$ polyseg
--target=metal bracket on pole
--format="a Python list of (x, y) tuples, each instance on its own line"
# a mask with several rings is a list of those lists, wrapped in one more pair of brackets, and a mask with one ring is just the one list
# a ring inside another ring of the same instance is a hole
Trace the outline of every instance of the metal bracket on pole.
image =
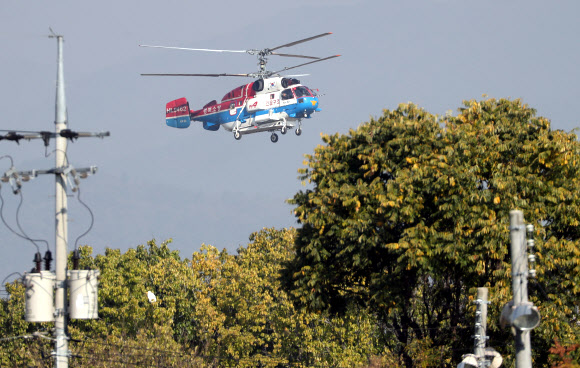
[(84, 168), (76, 169), (71, 165), (69, 165), (63, 168), (44, 170), (39, 170), (35, 169), (26, 171), (18, 171), (13, 167), (6, 172), (0, 178), (0, 182), (8, 182), (11, 184), (14, 194), (18, 194), (22, 186), (22, 182), (26, 182), (37, 177), (39, 175), (44, 174), (63, 175), (67, 180), (70, 187), (73, 192), (77, 191), (80, 183), (80, 179), (84, 179), (97, 172), (98, 168), (97, 166), (92, 166)]

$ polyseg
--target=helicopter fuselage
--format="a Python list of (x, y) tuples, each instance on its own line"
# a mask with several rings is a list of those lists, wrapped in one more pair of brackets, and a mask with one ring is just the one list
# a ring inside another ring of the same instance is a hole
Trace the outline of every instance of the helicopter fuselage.
[(219, 103), (215, 100), (208, 103), (202, 108), (198, 110), (190, 110), (186, 98), (177, 99), (167, 104), (166, 121), (168, 126), (179, 128), (188, 128), (190, 120), (202, 122), (204, 130), (217, 131), (221, 127), (228, 131), (233, 131), (236, 139), (240, 139), (242, 135), (265, 131), (280, 131), (284, 135), (288, 129), (293, 129), (297, 121), (299, 125), (295, 134), (300, 135), (301, 120), (310, 118), (314, 113), (320, 111), (318, 97), (314, 92), (294, 78), (273, 77), (258, 80), (252, 83), (246, 84), (234, 89), (225, 95)]

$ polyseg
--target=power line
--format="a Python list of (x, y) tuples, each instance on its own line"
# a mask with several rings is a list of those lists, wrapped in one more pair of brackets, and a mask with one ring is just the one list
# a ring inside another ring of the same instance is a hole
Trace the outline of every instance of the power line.
[[(31, 239), (24, 235), (20, 234), (10, 227), (10, 226), (6, 221), (3, 215), (4, 201), (3, 197), (1, 193), (1, 186), (0, 189), (0, 218), (4, 224), (11, 232), (19, 237), (27, 240), (31, 242), (36, 248), (38, 253), (39, 252), (40, 252), (38, 245)], [(48, 242), (47, 245), (48, 247)]]
[(91, 221), (88, 229), (78, 237), (75, 241), (74, 248), (76, 252), (77, 249), (78, 241), (92, 230), (94, 223), (94, 215), (92, 211), (88, 205), (82, 200), (81, 199), (81, 192), (79, 187), (78, 189), (77, 198), (78, 202), (84, 206), (88, 211), (90, 215)]
[[(31, 239), (22, 228), (19, 219), (20, 210), (22, 206), (23, 202), (23, 196), (22, 191), (19, 191), (20, 201), (16, 213), (16, 222), (19, 229), (23, 235), (31, 241), (35, 243), (37, 241), (42, 242), (46, 244), (47, 250), (49, 250), (49, 242), (43, 239)], [(38, 250), (38, 245), (37, 248)]]
[(15, 340), (20, 339), (28, 340), (29, 339), (43, 339), (50, 340), (52, 341), (53, 339), (46, 336), (45, 336), (43, 332), (38, 331), (31, 334), (15, 336), (10, 337), (0, 338), (0, 342)]

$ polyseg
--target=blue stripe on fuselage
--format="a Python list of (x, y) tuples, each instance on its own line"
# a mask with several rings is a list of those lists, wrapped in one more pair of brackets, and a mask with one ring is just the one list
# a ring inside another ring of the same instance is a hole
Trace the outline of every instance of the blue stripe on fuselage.
[[(250, 113), (243, 107), (238, 107), (235, 114), (232, 115), (231, 110), (224, 110), (217, 112), (195, 117), (192, 120), (214, 124), (221, 124), (233, 122), (239, 118), (242, 122), (249, 118), (269, 114), (270, 109), (262, 110)], [(302, 97), (296, 100), (302, 100), (302, 102), (273, 108), (273, 113), (285, 112), (290, 116), (296, 116), (296, 114), (305, 112), (308, 115), (312, 114), (318, 106), (318, 97)], [(240, 113), (240, 109), (244, 109), (242, 113)], [(311, 102), (313, 101), (317, 102), (314, 104)]]

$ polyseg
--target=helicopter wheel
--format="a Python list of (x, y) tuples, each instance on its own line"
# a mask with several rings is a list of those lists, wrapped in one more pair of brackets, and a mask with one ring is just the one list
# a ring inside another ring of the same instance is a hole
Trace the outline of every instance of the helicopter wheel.
[(234, 137), (236, 140), (240, 140), (241, 138), (241, 133), (239, 131), (235, 131), (234, 133)]
[(272, 133), (271, 137), (271, 141), (274, 143), (276, 143), (278, 140), (278, 135), (274, 133)]
[(298, 136), (300, 136), (302, 132), (301, 128), (300, 127), (295, 130), (295, 134)]
[(283, 135), (287, 133), (287, 128), (286, 126), (282, 126), (281, 131), (280, 131)]

